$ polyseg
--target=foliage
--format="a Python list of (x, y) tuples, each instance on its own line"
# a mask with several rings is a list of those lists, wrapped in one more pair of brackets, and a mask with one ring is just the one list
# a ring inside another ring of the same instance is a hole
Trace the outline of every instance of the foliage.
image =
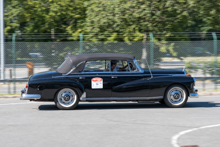
[(63, 1), (57, 0), (51, 0), (47, 1), (41, 0), (17, 0), (6, 3), (5, 12), (5, 20), (6, 24), (5, 31), (7, 33), (14, 33), (15, 31), (19, 31), (23, 33), (50, 33), (53, 28), (55, 33), (67, 33), (65, 32), (71, 33), (75, 32), (79, 30), (83, 27), (83, 23), (85, 19), (86, 15), (85, 16), (86, 9), (84, 6), (84, 2), (87, 0), (61, 0)]
[[(185, 66), (187, 73), (191, 73), (195, 72), (199, 70), (201, 70), (204, 76), (209, 75), (214, 76), (215, 74), (215, 62), (209, 62), (205, 61), (193, 62), (187, 61), (189, 62), (186, 62)], [(217, 76), (220, 76), (220, 62), (218, 62), (217, 65)]]
[[(116, 0), (112, 1), (106, 0), (91, 0), (86, 3), (87, 10), (86, 14), (85, 31), (94, 33), (91, 39), (111, 38), (111, 41), (118, 40), (127, 41), (132, 40), (143, 40), (142, 36), (138, 34), (145, 32), (178, 32), (185, 31), (182, 29), (191, 24), (190, 15), (188, 11), (190, 6), (188, 1), (163, 0), (159, 1), (131, 0), (133, 1), (121, 0)], [(108, 33), (113, 33), (113, 32), (118, 34), (122, 39), (112, 36), (108, 37)], [(130, 32), (131, 33), (136, 33), (138, 37), (131, 36)], [(100, 33), (106, 33), (98, 36), (96, 35)]]
[[(220, 31), (220, 18), (219, 20), (220, 5), (220, 1), (182, 0), (134, 0), (130, 1), (126, 0), (67, 0), (51, 0), (47, 1), (41, 0), (7, 0), (5, 3), (5, 33), (14, 33), (15, 31), (19, 31), (23, 33), (50, 33), (53, 28), (55, 33), (72, 33), (74, 37), (78, 33), (93, 33), (93, 35), (86, 36), (93, 41), (127, 41), (125, 42), (134, 41), (143, 41), (143, 33), (147, 32), (167, 32), (167, 36), (172, 35), (168, 32), (184, 32), (189, 31), (193, 32), (204, 31)], [(135, 37), (131, 35), (135, 33)]]

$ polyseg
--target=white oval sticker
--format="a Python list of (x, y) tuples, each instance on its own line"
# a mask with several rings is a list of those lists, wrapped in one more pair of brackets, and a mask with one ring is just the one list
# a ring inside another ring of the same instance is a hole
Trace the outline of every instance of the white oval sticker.
[(94, 78), (92, 78), (91, 83), (92, 90), (93, 89), (102, 89), (103, 87), (103, 79), (98, 77)]

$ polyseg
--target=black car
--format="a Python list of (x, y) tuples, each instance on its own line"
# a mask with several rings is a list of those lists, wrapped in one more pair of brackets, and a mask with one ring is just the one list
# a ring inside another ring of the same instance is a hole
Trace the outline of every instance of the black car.
[(198, 98), (197, 90), (194, 89), (195, 83), (195, 78), (191, 77), (185, 70), (145, 70), (141, 69), (133, 55), (109, 53), (95, 53), (93, 54), (89, 54), (71, 55), (62, 63), (56, 71), (47, 72), (35, 74), (30, 77), (26, 87), (22, 92), (20, 100), (50, 101), (54, 101), (59, 109), (75, 109), (79, 102), (87, 101), (88, 102), (125, 101), (146, 102), (150, 101), (164, 103), (170, 107), (180, 107), (184, 106), (188, 99), (188, 97), (194, 98)]

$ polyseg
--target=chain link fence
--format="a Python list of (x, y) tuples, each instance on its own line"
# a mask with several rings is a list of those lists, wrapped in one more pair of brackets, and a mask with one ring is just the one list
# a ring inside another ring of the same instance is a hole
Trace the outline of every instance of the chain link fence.
[[(200, 79), (204, 79), (210, 77), (211, 80), (207, 81), (211, 86), (209, 86), (204, 89), (204, 83), (202, 87), (204, 91), (205, 90), (212, 90), (218, 88), (218, 82), (217, 78), (219, 78), (220, 74), (220, 41), (216, 41), (216, 43), (212, 40), (202, 41), (152, 41), (118, 42), (101, 42), (83, 41), (61, 42), (5, 42), (5, 76), (6, 80), (14, 79), (23, 81), (22, 79), (26, 80), (28, 77), (28, 68), (26, 64), (28, 62), (34, 62), (34, 74), (36, 73), (55, 70), (65, 59), (69, 55), (81, 54), (90, 53), (120, 53), (131, 54), (135, 56), (142, 68), (147, 68), (145, 60), (147, 60), (149, 64), (152, 69), (181, 69), (185, 68), (187, 72), (191, 74), (195, 77), (200, 77)], [(19, 93), (20, 89), (24, 87), (25, 83), (17, 83), (14, 89), (10, 88), (10, 92), (7, 84), (2, 84), (1, 93), (14, 93)], [(215, 53), (216, 48), (217, 50)]]

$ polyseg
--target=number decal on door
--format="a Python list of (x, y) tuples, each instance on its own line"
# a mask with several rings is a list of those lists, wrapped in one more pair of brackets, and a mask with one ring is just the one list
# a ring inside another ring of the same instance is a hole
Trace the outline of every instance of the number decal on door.
[(103, 79), (98, 77), (94, 78), (92, 78), (91, 83), (92, 90), (93, 89), (102, 89), (103, 87)]

